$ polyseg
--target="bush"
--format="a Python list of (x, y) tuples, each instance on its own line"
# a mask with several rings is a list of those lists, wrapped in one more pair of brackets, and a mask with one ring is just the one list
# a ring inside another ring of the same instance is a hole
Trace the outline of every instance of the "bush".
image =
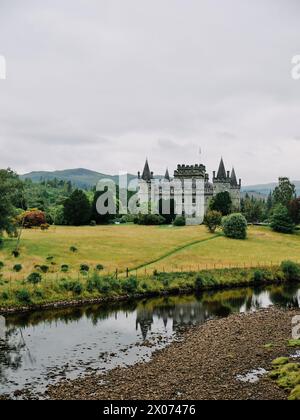
[(285, 276), (286, 280), (291, 281), (299, 280), (300, 278), (300, 268), (299, 264), (297, 264), (291, 261), (283, 261), (281, 265), (281, 269)]
[(294, 232), (295, 228), (295, 226), (290, 216), (289, 211), (286, 207), (281, 204), (279, 204), (279, 205), (275, 207), (273, 214), (271, 217), (271, 228), (276, 232), (287, 234), (290, 234)]
[(41, 274), (37, 273), (38, 272), (34, 272), (30, 274), (27, 278), (27, 282), (31, 283), (32, 284), (37, 284), (41, 282), (42, 281), (42, 277)]
[(45, 265), (42, 265), (38, 268), (42, 271), (41, 272), (45, 274), (48, 273), (49, 269), (49, 266)]
[(71, 246), (70, 249), (70, 251), (74, 253), (78, 252), (78, 250), (75, 246)]
[(30, 292), (26, 289), (22, 289), (18, 291), (16, 291), (15, 295), (17, 300), (22, 303), (29, 304), (31, 303), (31, 296)]
[(8, 292), (4, 291), (1, 296), (2, 300), (8, 300), (9, 299), (9, 295)]
[(80, 266), (80, 270), (81, 272), (85, 272), (88, 273), (90, 269), (90, 267), (86, 264), (81, 264)]
[(40, 226), (40, 228), (42, 231), (47, 231), (50, 227), (51, 226), (47, 223), (43, 224)]
[(138, 281), (136, 277), (129, 277), (129, 278), (123, 281), (122, 284), (122, 290), (127, 293), (130, 294), (132, 294), (136, 292), (138, 287)]
[(23, 268), (21, 264), (16, 264), (15, 266), (14, 264), (13, 271), (14, 271), (18, 273), (18, 272), (22, 271)]
[(96, 268), (97, 271), (103, 271), (104, 270), (104, 266), (101, 264), (97, 264), (95, 268)]
[(20, 255), (20, 251), (16, 249), (15, 248), (12, 252), (12, 255), (16, 258), (18, 258)]
[(260, 270), (256, 270), (253, 274), (253, 279), (254, 283), (260, 284), (261, 283), (265, 280), (265, 274)]
[(17, 221), (26, 228), (29, 228), (40, 227), (44, 225), (47, 225), (46, 221), (46, 217), (45, 213), (37, 209), (31, 209), (29, 210), (24, 212), (17, 216)]
[(211, 210), (206, 213), (204, 220), (204, 225), (208, 228), (211, 233), (214, 233), (219, 226), (221, 226), (222, 222), (222, 213), (214, 210)]
[(53, 261), (54, 257), (55, 256), (49, 256), (45, 259), (50, 262)]
[(4, 240), (2, 236), (0, 236), (0, 248), (3, 248), (4, 244)]
[(69, 271), (69, 266), (67, 264), (63, 264), (62, 266), (61, 264), (61, 272), (64, 272), (65, 273)]
[(4, 265), (4, 264), (1, 260), (0, 262), (0, 270), (3, 269)]
[(79, 295), (83, 292), (83, 285), (78, 281), (70, 281), (64, 280), (60, 285), (61, 288), (69, 292), (73, 292), (74, 294)]
[(88, 280), (87, 285), (87, 291), (91, 293), (96, 290), (100, 293), (107, 294), (112, 290), (116, 290), (117, 291), (120, 287), (119, 282), (115, 279), (108, 277), (101, 278), (98, 274), (94, 273), (94, 275)]
[(166, 223), (166, 222), (165, 218), (159, 215), (153, 214), (139, 214), (139, 215), (135, 217), (134, 222), (135, 224), (142, 225), (162, 225)]
[(203, 289), (204, 285), (204, 279), (199, 275), (198, 275), (195, 280), (195, 287), (196, 291), (199, 291)]
[(242, 214), (238, 213), (223, 217), (222, 224), (223, 231), (226, 237), (234, 239), (238, 239), (243, 240), (247, 238), (247, 222), (245, 218)]
[(186, 226), (186, 220), (184, 216), (177, 216), (174, 221), (173, 224), (174, 226), (179, 227)]
[(91, 220), (90, 225), (92, 227), (98, 226), (97, 225), (97, 224), (95, 220)]

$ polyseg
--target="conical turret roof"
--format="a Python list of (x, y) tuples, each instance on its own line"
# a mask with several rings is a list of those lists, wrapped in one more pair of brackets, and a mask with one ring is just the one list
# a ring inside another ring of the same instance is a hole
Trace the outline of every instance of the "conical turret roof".
[(148, 159), (146, 159), (146, 161), (143, 172), (142, 177), (143, 180), (146, 181), (150, 181), (152, 177), (151, 174), (151, 172), (149, 166)]
[(225, 180), (227, 178), (226, 173), (224, 162), (222, 157), (221, 160), (218, 171), (217, 175), (217, 179), (220, 180)]

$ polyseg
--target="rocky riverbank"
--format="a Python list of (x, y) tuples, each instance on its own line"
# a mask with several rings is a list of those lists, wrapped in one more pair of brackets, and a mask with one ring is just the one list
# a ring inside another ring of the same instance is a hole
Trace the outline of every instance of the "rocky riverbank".
[(117, 368), (102, 376), (96, 374), (72, 381), (65, 381), (56, 386), (49, 387), (46, 398), (55, 399), (122, 399), (126, 400), (137, 399), (194, 399), (198, 400), (211, 399), (254, 399), (286, 399), (288, 395), (266, 376), (259, 377), (259, 381), (255, 383), (255, 375), (247, 375), (255, 370), (259, 373), (270, 370), (272, 360), (281, 356), (287, 356), (292, 352), (286, 345), (292, 334), (292, 318), (296, 315), (300, 315), (300, 311), (286, 311), (273, 308), (250, 314), (234, 315), (224, 319), (210, 321), (201, 326), (193, 327), (184, 333), (181, 340), (172, 344), (164, 350), (157, 352), (149, 363), (141, 363), (129, 368)]

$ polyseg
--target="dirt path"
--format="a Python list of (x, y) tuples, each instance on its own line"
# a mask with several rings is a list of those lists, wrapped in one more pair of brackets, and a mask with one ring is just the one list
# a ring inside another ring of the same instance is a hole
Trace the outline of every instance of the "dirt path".
[[(270, 369), (271, 361), (278, 356), (288, 355), (287, 341), (291, 336), (291, 320), (296, 311), (285, 311), (273, 308), (246, 315), (234, 315), (229, 318), (211, 321), (201, 326), (195, 327), (186, 332), (182, 341), (174, 343), (169, 347), (156, 353), (151, 362), (144, 364), (139, 364), (129, 368), (118, 368), (103, 376), (94, 375), (86, 378), (66, 382), (49, 389), (48, 396), (52, 399), (194, 399), (200, 400), (207, 399), (286, 399), (286, 394), (265, 377), (255, 384), (245, 383), (237, 381), (236, 376), (245, 374), (254, 369), (261, 368)], [(268, 350), (265, 345), (271, 343), (276, 346)]]

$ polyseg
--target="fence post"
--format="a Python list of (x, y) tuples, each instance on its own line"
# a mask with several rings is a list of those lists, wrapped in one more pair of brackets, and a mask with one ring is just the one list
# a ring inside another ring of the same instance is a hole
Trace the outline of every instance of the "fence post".
[(118, 279), (118, 269), (116, 269), (116, 279)]
[(126, 268), (126, 278), (130, 277), (129, 276), (129, 268)]

